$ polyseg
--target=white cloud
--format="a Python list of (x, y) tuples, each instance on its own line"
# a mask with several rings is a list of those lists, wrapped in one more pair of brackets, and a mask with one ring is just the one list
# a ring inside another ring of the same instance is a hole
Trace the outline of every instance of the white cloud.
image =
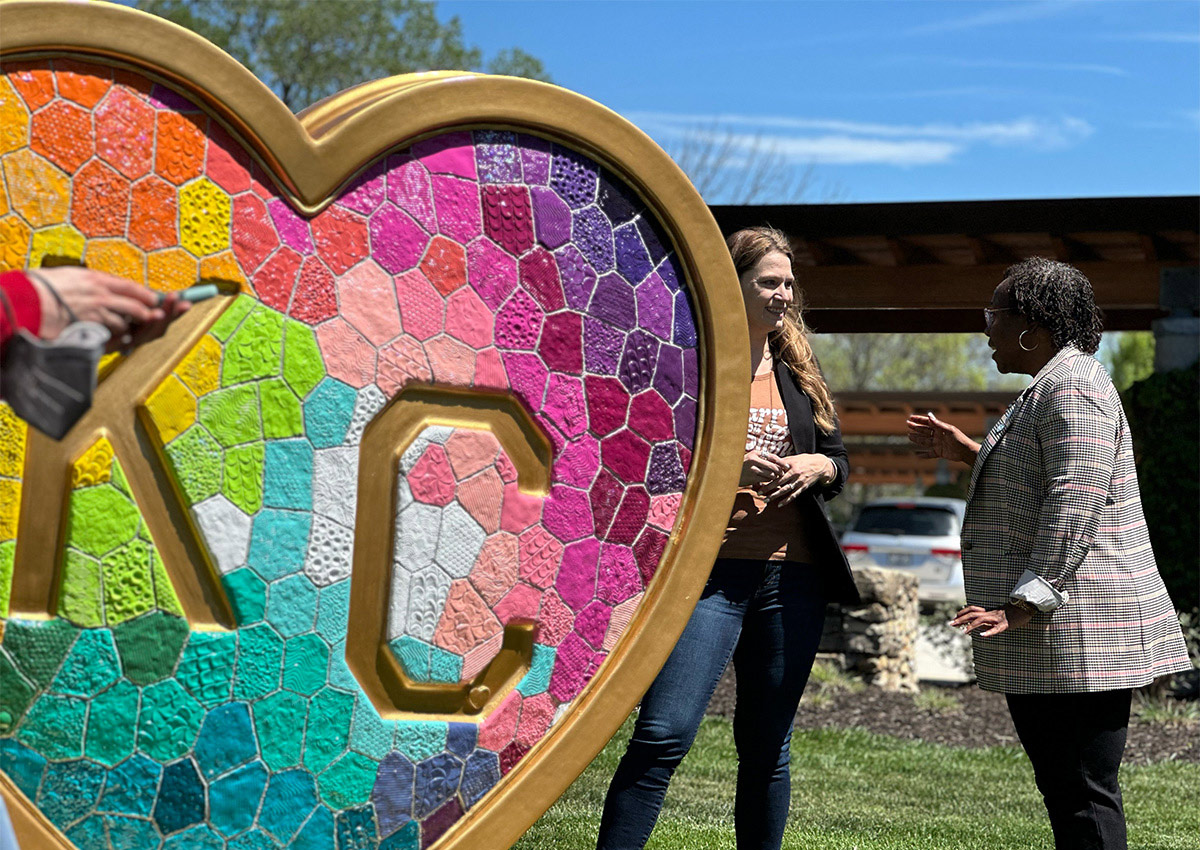
[(910, 124), (851, 121), (839, 119), (741, 115), (737, 114), (707, 115), (645, 112), (630, 114), (630, 118), (666, 143), (690, 136), (711, 138), (747, 152), (769, 150), (795, 163), (842, 164), (873, 164), (915, 166), (945, 163), (972, 146), (985, 145), (1047, 150), (1068, 148), (1090, 136), (1094, 128), (1086, 121), (1070, 116), (1052, 118), (1022, 117), (1006, 121)]
[(1023, 4), (1010, 2), (968, 16), (945, 19), (911, 27), (902, 34), (908, 36), (934, 34), (975, 29), (992, 26), (1024, 23), (1060, 14), (1070, 9), (1073, 3), (1050, 2)]

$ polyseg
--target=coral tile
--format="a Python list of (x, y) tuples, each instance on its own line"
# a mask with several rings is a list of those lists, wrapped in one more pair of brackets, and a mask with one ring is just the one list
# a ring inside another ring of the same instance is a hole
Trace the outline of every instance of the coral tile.
[[(502, 626), (491, 610), (467, 580), (460, 579), (453, 582), (440, 620), (434, 633), (433, 641), (436, 646), (465, 656), (502, 632)], [(468, 672), (464, 664), (464, 678), (470, 678), (473, 674)]]
[(504, 485), (494, 468), (488, 468), (465, 481), (459, 486), (458, 495), (459, 502), (487, 533), (491, 533), (499, 530)]
[(610, 652), (614, 648), (640, 606), (643, 594), (639, 593), (614, 608), (606, 632), (602, 649), (606, 652)]
[(96, 147), (97, 154), (127, 178), (134, 180), (147, 174), (153, 167), (155, 120), (155, 110), (133, 93), (119, 86), (114, 88), (95, 111)]
[(434, 380), (439, 383), (451, 386), (470, 387), (474, 380), (475, 355), (473, 350), (448, 336), (441, 334), (424, 345)]
[(428, 340), (444, 327), (444, 299), (440, 294), (419, 270), (413, 270), (395, 278), (396, 297), (398, 301), (401, 323), (405, 332), (419, 340)]
[(341, 277), (337, 282), (338, 301), (342, 316), (358, 329), (372, 344), (379, 346), (396, 337), (401, 332), (401, 325), (392, 278), (372, 260), (366, 260)]
[(447, 300), (445, 325), (447, 333), (476, 350), (490, 346), (493, 341), (493, 313), (482, 301), (472, 289), (464, 288), (452, 293)]
[(519, 536), (519, 555), (520, 577), (534, 586), (543, 589), (550, 587), (562, 561), (563, 545), (543, 527), (537, 526), (522, 532)]
[(264, 304), (285, 313), (289, 306), (302, 261), (300, 254), (285, 246), (278, 250), (255, 272), (251, 276), (251, 283), (255, 292)]
[(337, 298), (333, 276), (326, 265), (316, 256), (305, 257), (301, 267), (294, 297), (289, 310), (290, 316), (311, 325), (317, 324), (337, 314)]
[(95, 141), (91, 114), (77, 105), (60, 100), (51, 104), (33, 116), (30, 129), (30, 145), (32, 149), (69, 173), (73, 173), (95, 153)]
[(540, 608), (542, 593), (527, 584), (517, 584), (494, 607), (496, 617), (505, 625), (514, 621), (536, 621)]
[(456, 480), (462, 481), (495, 462), (500, 446), (495, 436), (490, 431), (467, 429), (458, 429), (446, 440), (445, 450)]
[(379, 350), (377, 382), (378, 387), (385, 395), (390, 397), (400, 391), (408, 381), (429, 382), (432, 378), (432, 373), (422, 345), (411, 336), (405, 335)]
[(265, 204), (261, 199), (249, 194), (243, 194), (233, 198), (233, 223), (232, 227), (233, 241), (232, 249), (245, 273), (253, 273), (280, 244), (278, 236)]
[(375, 380), (376, 366), (376, 353), (374, 347), (343, 319), (338, 317), (317, 326), (316, 332), (321, 354), (329, 374), (356, 388), (361, 388)]
[(443, 236), (436, 236), (429, 243), (425, 255), (420, 264), (420, 270), (441, 294), (448, 295), (466, 283), (466, 259), (463, 246)]
[(516, 583), (519, 573), (519, 554), (518, 539), (512, 534), (501, 532), (489, 536), (485, 541), (474, 566), (468, 577), (481, 596), (489, 606), (495, 606)]
[(131, 188), (128, 232), (129, 240), (144, 250), (150, 251), (175, 245), (178, 241), (177, 228), (177, 200), (175, 187), (155, 175), (149, 175), (136, 182)]
[(455, 480), (445, 450), (441, 446), (431, 445), (424, 452), (406, 478), (413, 497), (417, 501), (442, 507), (448, 505), (455, 497)]
[[(335, 275), (341, 275), (369, 255), (367, 227), (366, 221), (359, 216), (337, 206), (329, 206), (310, 221), (310, 226), (317, 252)], [(387, 264), (375, 252), (374, 257), (387, 269)]]
[(221, 125), (216, 122), (210, 122), (205, 175), (232, 195), (251, 189), (251, 159), (245, 149), (227, 133)]

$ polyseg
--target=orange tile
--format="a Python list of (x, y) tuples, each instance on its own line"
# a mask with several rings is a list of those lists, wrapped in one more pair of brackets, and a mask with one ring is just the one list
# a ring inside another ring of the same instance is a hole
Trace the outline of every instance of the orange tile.
[(245, 274), (238, 263), (236, 257), (231, 250), (227, 250), (204, 258), (200, 262), (200, 277), (207, 279), (215, 278), (239, 282), (242, 292), (252, 292)]
[(100, 161), (92, 160), (80, 170), (73, 181), (71, 209), (71, 223), (89, 237), (114, 236), (125, 236), (130, 181)]
[(195, 284), (198, 279), (199, 267), (198, 261), (188, 252), (181, 248), (170, 248), (150, 253), (147, 258), (147, 286), (160, 291), (173, 291), (183, 289)]
[(95, 140), (90, 112), (73, 103), (60, 100), (37, 112), (32, 118), (31, 139), (30, 145), (33, 149), (69, 173), (75, 173), (95, 152)]
[(202, 115), (184, 115), (168, 112), (158, 112), (157, 117), (157, 139), (155, 165), (156, 173), (173, 183), (179, 185), (200, 175), (203, 171), (206, 153), (204, 125), (208, 120)]
[(103, 97), (111, 85), (111, 69), (98, 65), (63, 59), (55, 59), (54, 65), (59, 95), (88, 108), (94, 107)]
[(55, 94), (53, 74), (46, 68), (44, 63), (34, 62), (18, 62), (3, 64), (3, 72), (31, 110), (36, 110), (54, 98)]
[(153, 156), (155, 121), (155, 111), (149, 104), (127, 89), (119, 87), (113, 90), (95, 112), (96, 146), (98, 155), (128, 178), (135, 179), (149, 172), (153, 165)]
[(86, 245), (85, 261), (88, 268), (109, 273), (141, 283), (146, 279), (146, 257), (143, 252), (122, 238), (90, 240)]
[(153, 174), (136, 181), (131, 190), (128, 232), (129, 239), (140, 248), (149, 251), (174, 245), (178, 243), (176, 190), (172, 185)]

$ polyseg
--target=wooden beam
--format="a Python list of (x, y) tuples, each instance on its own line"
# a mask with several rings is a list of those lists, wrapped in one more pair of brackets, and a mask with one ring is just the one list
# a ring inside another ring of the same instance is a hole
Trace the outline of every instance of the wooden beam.
[[(982, 333), (984, 329), (981, 308), (938, 309), (806, 309), (804, 319), (814, 333)], [(1167, 316), (1167, 312), (1155, 306), (1136, 308), (1104, 308), (1104, 331), (1150, 330), (1152, 321)]]

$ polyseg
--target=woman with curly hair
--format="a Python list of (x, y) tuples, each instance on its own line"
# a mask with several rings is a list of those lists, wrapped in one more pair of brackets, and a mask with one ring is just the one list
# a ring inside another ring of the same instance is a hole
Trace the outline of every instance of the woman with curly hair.
[(1034, 257), (1008, 268), (984, 313), (989, 342), (998, 371), (1035, 376), (980, 445), (932, 415), (910, 417), (907, 434), (922, 456), (957, 460), (974, 466), (962, 532), (963, 566), (967, 604), (950, 623), (972, 635), (976, 675), (981, 688), (1005, 693), (1016, 731), (1030, 759), (1049, 814), (1057, 848), (1126, 848), (1126, 831), (1117, 773), (1125, 746), (1132, 690), (1164, 675), (1191, 669), (1181, 630), (1152, 554), (1141, 504), (1128, 425), (1119, 398), (1105, 370), (1092, 356), (1100, 343), (1102, 323), (1089, 280), (1076, 268), (1062, 263)]
[(808, 342), (795, 283), (792, 252), (786, 235), (769, 228), (749, 228), (733, 234), (727, 241), (740, 282), (749, 330), (751, 360), (749, 420), (742, 475), (722, 546), (708, 582), (677, 645), (642, 700), (633, 736), (608, 792), (598, 836), (600, 850), (642, 848), (654, 827), (672, 773), (689, 749), (716, 684), (731, 657), (736, 670), (737, 696), (734, 734), (739, 763), (734, 813), (738, 850), (779, 850), (790, 801), (789, 744), (795, 713), (817, 652), (827, 601), (858, 601), (856, 586), (821, 505), (842, 490), (849, 471), (831, 397)]

